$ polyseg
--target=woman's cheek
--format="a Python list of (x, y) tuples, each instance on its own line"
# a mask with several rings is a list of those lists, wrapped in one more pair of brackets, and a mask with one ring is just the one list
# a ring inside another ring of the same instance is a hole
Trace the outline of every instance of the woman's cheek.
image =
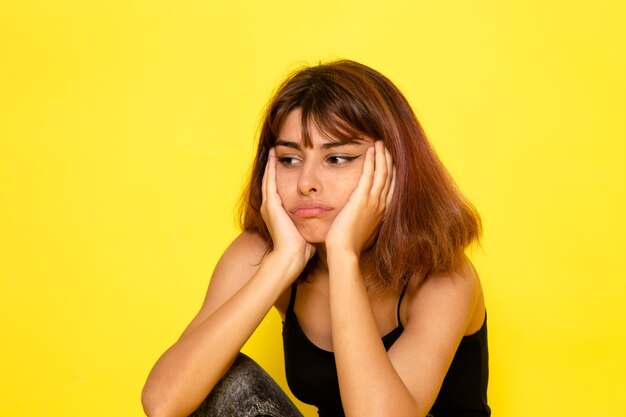
[(348, 170), (340, 177), (335, 179), (335, 183), (340, 184), (342, 189), (349, 194), (351, 194), (357, 186), (361, 176), (363, 168), (363, 164), (352, 166), (350, 170)]
[(287, 196), (288, 182), (289, 175), (278, 165), (276, 172), (276, 188), (279, 195), (283, 200)]

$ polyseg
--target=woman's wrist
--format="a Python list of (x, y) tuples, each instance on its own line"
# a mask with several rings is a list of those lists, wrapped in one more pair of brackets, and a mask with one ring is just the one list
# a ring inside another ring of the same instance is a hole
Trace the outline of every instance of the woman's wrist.
[(354, 258), (358, 259), (359, 255), (355, 249), (349, 247), (349, 245), (327, 241), (325, 244), (327, 254), (327, 258), (334, 258), (339, 259)]
[(355, 251), (344, 248), (339, 248), (339, 249), (327, 246), (327, 262), (329, 270), (339, 268), (350, 268), (359, 267), (359, 255)]
[(303, 255), (294, 251), (286, 250), (280, 250), (274, 249), (273, 251), (266, 255), (262, 262), (262, 266), (265, 266), (269, 271), (273, 271), (276, 275), (285, 285), (285, 287), (292, 283), (300, 274), (304, 268), (306, 262), (302, 260)]

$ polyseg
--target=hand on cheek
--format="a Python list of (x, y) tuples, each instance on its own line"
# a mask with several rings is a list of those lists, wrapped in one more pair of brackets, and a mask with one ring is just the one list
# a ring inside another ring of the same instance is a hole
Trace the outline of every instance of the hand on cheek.
[(296, 268), (300, 270), (295, 272), (299, 274), (315, 252), (315, 247), (307, 242), (302, 236), (282, 205), (282, 201), (277, 191), (276, 180), (276, 159), (273, 148), (269, 153), (268, 160), (262, 182), (262, 197), (261, 214), (271, 236), (273, 242), (274, 248), (273, 252), (284, 255), (288, 257), (294, 257)]
[(348, 201), (334, 221), (326, 237), (326, 246), (328, 251), (345, 251), (359, 255), (382, 221), (385, 211), (391, 200), (395, 183), (395, 170), (391, 155), (381, 141), (376, 141), (373, 147), (367, 151), (362, 173), (358, 183)]

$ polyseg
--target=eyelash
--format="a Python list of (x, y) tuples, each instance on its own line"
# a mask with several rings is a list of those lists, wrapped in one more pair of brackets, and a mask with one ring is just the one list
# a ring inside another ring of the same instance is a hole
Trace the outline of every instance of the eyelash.
[(292, 163), (289, 162), (297, 159), (296, 158), (290, 157), (277, 157), (277, 161), (282, 165), (287, 166), (295, 165)]
[[(346, 164), (358, 158), (359, 156), (332, 155), (325, 159), (332, 165), (341, 165)], [(277, 160), (281, 165), (287, 166), (292, 166), (296, 164), (294, 160), (298, 161), (298, 158), (292, 157), (278, 157)], [(343, 162), (336, 162), (338, 159), (343, 160)], [(335, 162), (331, 162), (331, 160), (335, 160)]]
[(336, 165), (339, 165), (347, 163), (352, 161), (356, 159), (358, 157), (356, 156), (347, 156), (333, 155), (326, 159), (329, 160), (338, 160), (336, 159), (346, 160), (343, 162), (336, 162), (332, 164)]

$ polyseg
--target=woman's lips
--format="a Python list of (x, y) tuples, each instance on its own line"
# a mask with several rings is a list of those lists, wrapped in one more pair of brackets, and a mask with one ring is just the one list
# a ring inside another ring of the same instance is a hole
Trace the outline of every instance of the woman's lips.
[(319, 217), (324, 215), (332, 210), (332, 208), (325, 206), (321, 204), (304, 204), (298, 206), (291, 210), (290, 209), (291, 213), (298, 217), (305, 218), (315, 217)]

